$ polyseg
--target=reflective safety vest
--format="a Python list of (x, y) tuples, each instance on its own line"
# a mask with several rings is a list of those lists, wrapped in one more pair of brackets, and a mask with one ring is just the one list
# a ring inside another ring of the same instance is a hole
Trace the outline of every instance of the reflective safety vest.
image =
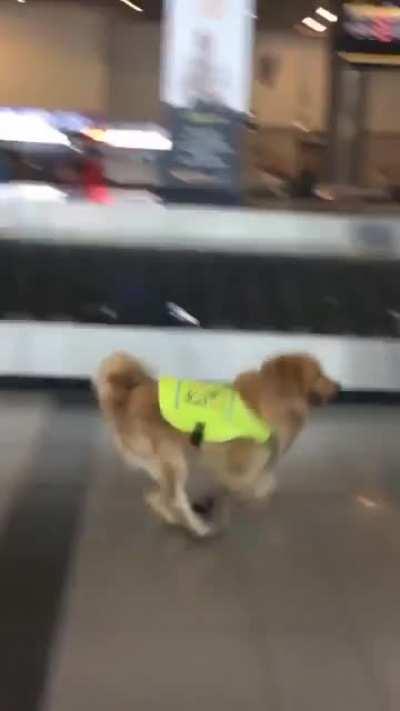
[(272, 435), (272, 429), (248, 407), (234, 388), (226, 384), (162, 377), (158, 384), (159, 403), (162, 416), (173, 427), (185, 433), (194, 433), (199, 427), (201, 431), (201, 440), (211, 443), (219, 443), (241, 438), (251, 439), (260, 443), (266, 443)]

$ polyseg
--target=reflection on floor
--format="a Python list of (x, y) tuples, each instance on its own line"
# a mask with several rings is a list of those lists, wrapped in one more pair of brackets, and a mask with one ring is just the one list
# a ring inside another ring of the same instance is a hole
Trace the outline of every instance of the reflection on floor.
[(192, 709), (295, 711), (398, 711), (400, 703), (400, 474), (398, 470), (400, 418), (399, 408), (344, 406), (319, 414), (280, 468), (280, 489), (267, 510), (237, 512), (230, 530), (222, 538), (200, 544), (159, 525), (146, 511), (141, 498), (146, 481), (129, 475), (111, 450), (108, 437), (92, 405), (46, 398), (3, 395), (0, 409), (2, 457), (0, 500), (2, 606), (0, 610), (0, 646), (4, 679), (0, 685), (0, 708), (9, 711), (44, 709), (48, 711), (124, 711), (128, 709)]

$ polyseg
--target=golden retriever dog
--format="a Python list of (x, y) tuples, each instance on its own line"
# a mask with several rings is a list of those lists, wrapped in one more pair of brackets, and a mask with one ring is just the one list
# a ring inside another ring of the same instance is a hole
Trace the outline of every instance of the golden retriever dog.
[(257, 370), (241, 373), (230, 386), (259, 422), (268, 424), (272, 434), (265, 443), (244, 437), (218, 442), (194, 441), (192, 434), (173, 427), (161, 414), (158, 383), (135, 358), (123, 353), (114, 353), (102, 363), (95, 382), (95, 387), (102, 412), (111, 428), (117, 448), (128, 465), (133, 469), (144, 469), (154, 481), (154, 487), (146, 497), (148, 505), (166, 523), (184, 527), (196, 536), (204, 537), (216, 532), (216, 524), (208, 514), (206, 505), (192, 505), (188, 493), (188, 485), (194, 459), (211, 477), (219, 491), (247, 500), (266, 500), (275, 489), (274, 465), (279, 457), (286, 452), (304, 426), (312, 408), (332, 400), (338, 394), (339, 386), (324, 373), (318, 361), (309, 355), (289, 354), (267, 360)]

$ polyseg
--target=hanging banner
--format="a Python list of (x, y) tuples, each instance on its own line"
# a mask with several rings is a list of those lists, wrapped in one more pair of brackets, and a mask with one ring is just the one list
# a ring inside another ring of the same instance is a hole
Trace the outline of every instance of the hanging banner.
[(386, 0), (373, 3), (354, 1), (352, 2), (344, 2), (342, 6), (337, 29), (336, 42), (336, 48), (342, 58), (352, 63), (372, 65), (400, 65), (400, 3), (396, 0)]
[(253, 35), (255, 8), (254, 0), (165, 0), (164, 43), (162, 59), (161, 97), (166, 107), (168, 125), (173, 145), (165, 160), (165, 177), (168, 185), (213, 190), (238, 191), (240, 186), (240, 145), (243, 120), (249, 109), (252, 73)]

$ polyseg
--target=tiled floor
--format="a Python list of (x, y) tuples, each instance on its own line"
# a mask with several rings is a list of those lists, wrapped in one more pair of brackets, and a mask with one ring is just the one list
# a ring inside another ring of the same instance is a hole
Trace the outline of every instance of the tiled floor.
[[(109, 439), (92, 409), (57, 406), (57, 418), (49, 404), (36, 401), (30, 433), (48, 418), (57, 425), (57, 450), (46, 448), (55, 463), (61, 457), (63, 495), (81, 479), (87, 483), (81, 489), (82, 523), (70, 565), (65, 571), (62, 600), (53, 630), (41, 706), (48, 711), (115, 711), (181, 709), (300, 711), (398, 711), (400, 704), (400, 487), (399, 455), (400, 408), (342, 406), (318, 415), (282, 465), (279, 492), (266, 510), (236, 512), (230, 530), (217, 540), (199, 543), (160, 526), (145, 509), (141, 495), (146, 481), (128, 475), (109, 446)], [(19, 473), (29, 429), (25, 424), (18, 440), (6, 446), (7, 457), (2, 461), (4, 487)], [(30, 463), (32, 477), (44, 456)], [(60, 495), (60, 478), (57, 486), (49, 480), (46, 484)], [(16, 704), (6, 711), (20, 711)], [(0, 417), (9, 418), (2, 407)]]

